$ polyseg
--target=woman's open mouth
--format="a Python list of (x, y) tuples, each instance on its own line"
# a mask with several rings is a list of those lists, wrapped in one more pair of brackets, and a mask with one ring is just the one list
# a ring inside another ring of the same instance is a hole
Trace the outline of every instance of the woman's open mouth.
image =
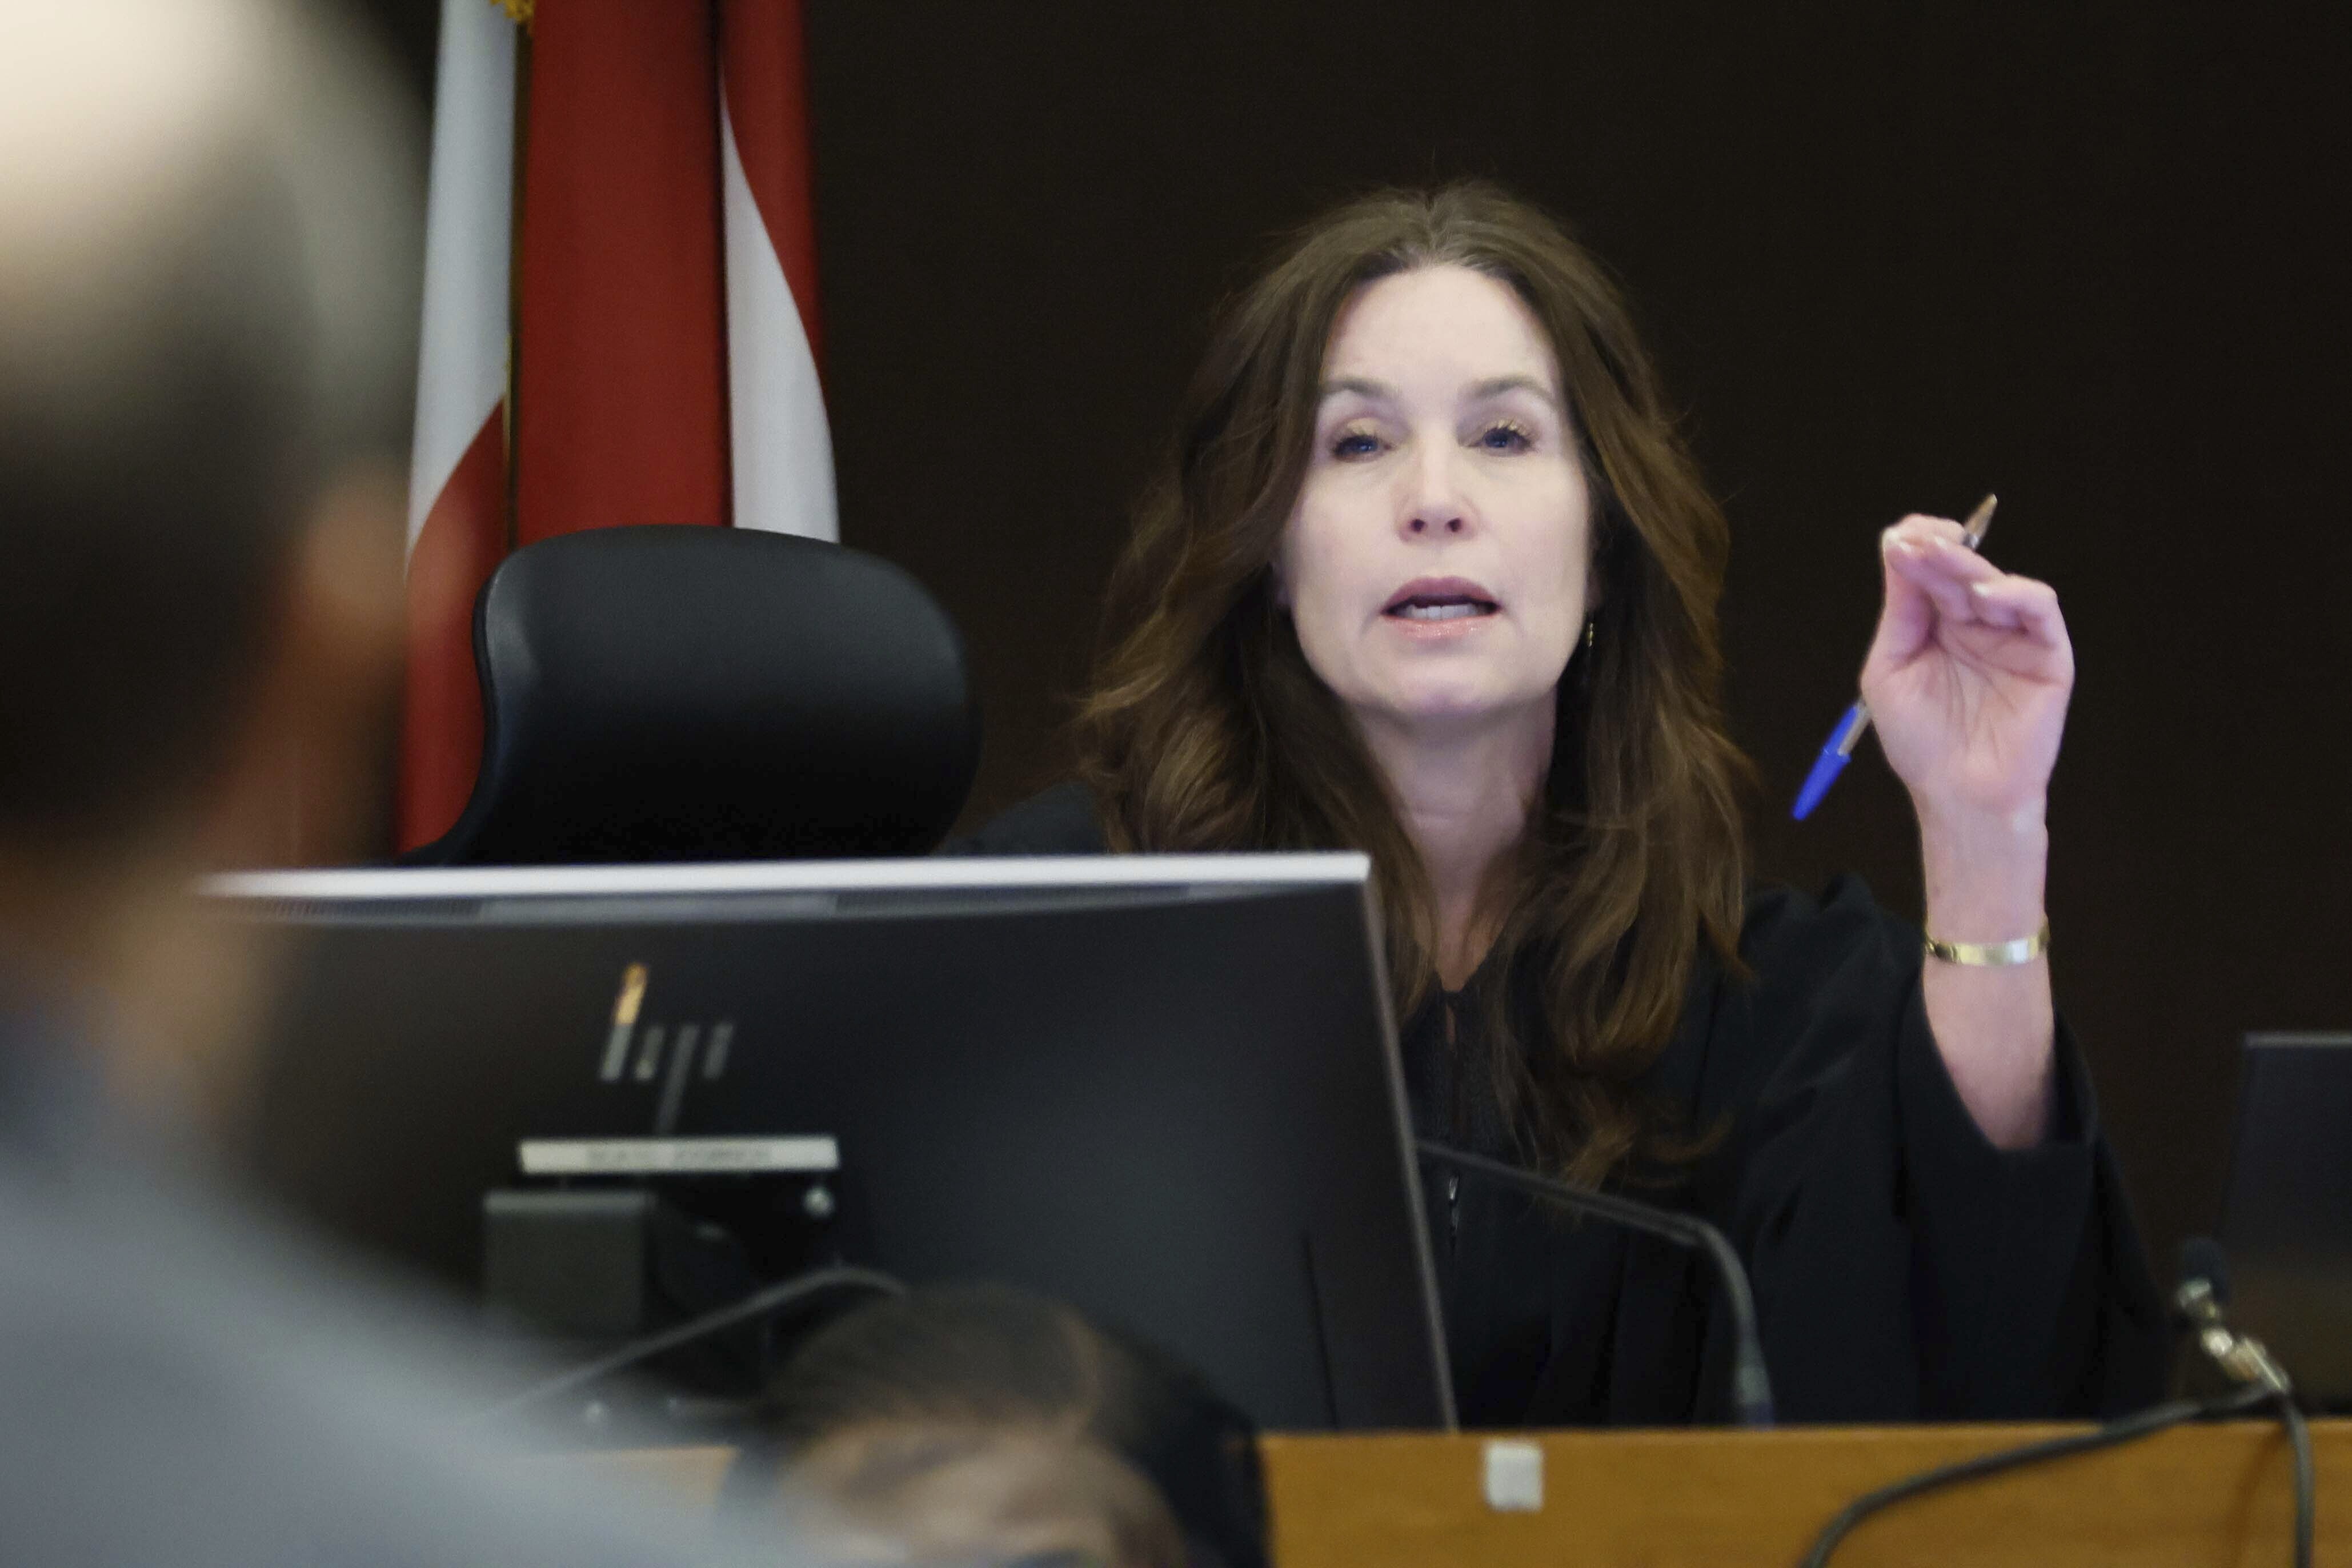
[(1420, 579), (1402, 586), (1383, 608), (1383, 616), (1420, 623), (1462, 621), (1493, 615), (1500, 608), (1495, 597), (1480, 584), (1464, 578)]
[(1467, 599), (1423, 599), (1417, 598), (1383, 612), (1392, 617), (1414, 622), (1433, 622), (1494, 614), (1497, 607), (1490, 601)]

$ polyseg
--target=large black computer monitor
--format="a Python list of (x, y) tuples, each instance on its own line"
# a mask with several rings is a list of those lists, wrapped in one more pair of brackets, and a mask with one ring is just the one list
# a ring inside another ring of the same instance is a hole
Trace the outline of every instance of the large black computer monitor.
[(1361, 855), (927, 861), (654, 868), (294, 873), (219, 878), (209, 889), (223, 916), (297, 927), (289, 988), (266, 1047), (255, 1142), (267, 1179), (289, 1201), (357, 1243), (470, 1290), (479, 1281), (483, 1193), (523, 1178), (667, 1164), (679, 1169), (838, 1165), (838, 1241), (847, 1259), (916, 1282), (988, 1278), (1040, 1289), (1183, 1355), (1269, 1428), (1449, 1426), (1452, 1404), (1405, 1105)]
[(2228, 1261), (2233, 1293), (2232, 1320), (2267, 1343), (2311, 1406), (2352, 1411), (2352, 1033), (2256, 1033), (2245, 1039), (2232, 1151), (2217, 1235)]

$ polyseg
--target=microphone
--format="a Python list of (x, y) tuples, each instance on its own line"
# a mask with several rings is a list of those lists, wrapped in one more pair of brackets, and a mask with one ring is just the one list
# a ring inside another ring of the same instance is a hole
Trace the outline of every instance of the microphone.
[(2284, 1371), (2257, 1338), (2237, 1333), (2228, 1325), (2224, 1312), (2230, 1296), (2225, 1260), (2220, 1246), (2210, 1238), (2193, 1237), (2183, 1243), (2179, 1251), (2179, 1284), (2173, 1298), (2174, 1308), (2196, 1336), (2200, 1351), (2233, 1381), (2242, 1385), (2262, 1387), (2283, 1399), (2292, 1397), (2293, 1385)]
[(1856, 1499), (1822, 1531), (1804, 1562), (1804, 1568), (1824, 1568), (1836, 1547), (1863, 1519), (1912, 1497), (2053, 1459), (2126, 1444), (2186, 1423), (2230, 1418), (2271, 1406), (2285, 1428), (2292, 1451), (2294, 1503), (2294, 1561), (2297, 1568), (2311, 1568), (2315, 1552), (2315, 1469), (2308, 1425), (2291, 1397), (2287, 1376), (2259, 1342), (2231, 1331), (2222, 1313), (2230, 1293), (2222, 1251), (2211, 1239), (2199, 1237), (2185, 1243), (2179, 1251), (2179, 1283), (2171, 1299), (2179, 1321), (2196, 1333), (2200, 1348), (2240, 1386), (2218, 1397), (2176, 1399), (2115, 1419), (2089, 1431), (2071, 1432), (1939, 1467), (1891, 1484)]
[(1744, 1266), (1722, 1231), (1702, 1219), (1612, 1194), (1589, 1190), (1430, 1140), (1416, 1139), (1417, 1150), (1426, 1158), (1582, 1213), (1669, 1240), (1707, 1257), (1718, 1278), (1734, 1322), (1735, 1357), (1731, 1375), (1732, 1400), (1738, 1426), (1768, 1428), (1775, 1424), (1773, 1400), (1759, 1334), (1751, 1288)]

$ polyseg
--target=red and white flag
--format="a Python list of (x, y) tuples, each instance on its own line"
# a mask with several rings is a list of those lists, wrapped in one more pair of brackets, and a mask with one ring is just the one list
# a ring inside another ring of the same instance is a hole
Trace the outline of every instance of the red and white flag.
[(520, 238), (516, 442), (516, 533), (520, 545), (584, 528), (648, 523), (723, 525), (730, 521), (727, 340), (721, 255), (716, 16), (707, 0), (543, 0), (534, 9)]
[[(830, 441), (817, 370), (819, 337), (803, 34), (800, 0), (537, 0), (533, 13), (519, 225), (514, 221), (514, 26), (491, 0), (444, 0), (411, 538), (411, 653), (399, 826), (404, 848), (437, 837), (460, 811), (478, 764), (480, 722), (469, 636), (472, 599), (506, 549), (586, 528), (652, 523), (743, 526), (837, 538)], [(509, 256), (518, 278), (513, 408), (506, 410)], [(513, 470), (510, 527), (505, 457), (510, 435)]]
[(470, 791), (479, 759), (482, 722), (471, 633), (475, 595), (508, 548), (507, 393), (516, 28), (504, 14), (484, 0), (444, 0), (428, 201), (423, 322), (409, 503), (407, 568), (408, 646), (397, 804), (397, 841), (405, 849), (436, 837), (453, 824)]
[(830, 439), (819, 377), (820, 338), (803, 24), (801, 0), (721, 0), (722, 213), (726, 273), (735, 524), (830, 539), (838, 538)]

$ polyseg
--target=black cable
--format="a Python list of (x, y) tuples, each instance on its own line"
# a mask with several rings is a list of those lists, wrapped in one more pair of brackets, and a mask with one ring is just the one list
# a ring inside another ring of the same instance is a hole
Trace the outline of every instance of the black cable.
[(1717, 1273), (1730, 1310), (1735, 1334), (1732, 1398), (1738, 1426), (1767, 1428), (1774, 1425), (1773, 1397), (1762, 1353), (1751, 1287), (1737, 1253), (1720, 1229), (1698, 1218), (1563, 1182), (1426, 1139), (1415, 1140), (1422, 1155), (1537, 1197), (1672, 1241), (1706, 1255)]
[(904, 1295), (906, 1285), (889, 1275), (856, 1267), (837, 1266), (809, 1270), (667, 1330), (637, 1340), (553, 1376), (478, 1413), (470, 1419), (487, 1422), (584, 1385), (738, 1325), (778, 1313), (805, 1300), (835, 1291), (857, 1290), (879, 1295)]
[(2273, 1393), (2282, 1424), (2285, 1427), (2293, 1452), (2295, 1503), (2294, 1568), (2312, 1568), (2315, 1542), (2315, 1465), (2310, 1431), (2303, 1412), (2296, 1406), (2290, 1393)]
[[(1822, 1568), (1842, 1541), (1862, 1520), (1894, 1504), (1930, 1491), (2056, 1458), (2127, 1444), (2177, 1426), (2239, 1415), (2280, 1397), (2269, 1388), (2257, 1385), (2209, 1400), (2181, 1400), (2158, 1405), (2091, 1430), (2033, 1442), (1921, 1472), (1857, 1498), (1821, 1531), (1804, 1561), (1804, 1568)], [(2298, 1568), (2308, 1568), (2307, 1536), (2301, 1532), (2308, 1528), (2308, 1433), (2305, 1429), (2297, 1442)], [(2301, 1413), (2294, 1411), (2291, 1433), (2302, 1426)], [(2291, 1412), (2292, 1402), (2280, 1401)]]
[(2189, 1331), (2204, 1359), (2240, 1385), (2263, 1391), (2273, 1403), (2290, 1444), (2295, 1501), (2294, 1561), (2298, 1568), (2309, 1568), (2315, 1548), (2315, 1468), (2307, 1422), (2294, 1403), (2292, 1378), (2259, 1339), (2237, 1332), (2229, 1322), (2225, 1309), (2231, 1295), (2226, 1256), (2212, 1238), (2192, 1236), (2180, 1246), (2179, 1283), (2171, 1299), (2178, 1324)]

